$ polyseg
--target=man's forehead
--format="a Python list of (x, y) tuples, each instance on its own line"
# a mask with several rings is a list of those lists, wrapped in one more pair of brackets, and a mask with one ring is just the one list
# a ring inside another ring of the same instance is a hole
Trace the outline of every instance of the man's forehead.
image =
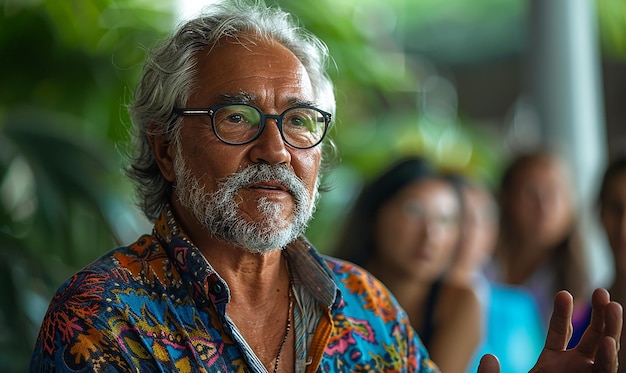
[(254, 103), (258, 100), (273, 97), (283, 103), (304, 104), (313, 105), (314, 93), (308, 73), (299, 59), (289, 49), (274, 41), (260, 40), (256, 43), (243, 45), (239, 42), (226, 43), (222, 42), (214, 47), (208, 52), (201, 52), (196, 55), (197, 61), (197, 67), (194, 93), (202, 96), (197, 98), (209, 99), (216, 103), (226, 103), (235, 102)]
[[(227, 104), (228, 103), (242, 103), (253, 104), (257, 103), (259, 99), (257, 95), (251, 92), (244, 91), (240, 91), (235, 94), (221, 93), (216, 95), (216, 102)], [(295, 96), (290, 97), (285, 97), (284, 100), (288, 105), (293, 106), (305, 105), (310, 106), (317, 106), (318, 104), (314, 101)]]
[(291, 50), (275, 39), (268, 37), (263, 37), (256, 34), (244, 34), (246, 33), (233, 36), (224, 36), (212, 45), (206, 46), (203, 50), (199, 52), (199, 56), (213, 58), (222, 55), (226, 52), (237, 54), (255, 54), (275, 56), (278, 51), (284, 51), (289, 53), (293, 58), (298, 59)]

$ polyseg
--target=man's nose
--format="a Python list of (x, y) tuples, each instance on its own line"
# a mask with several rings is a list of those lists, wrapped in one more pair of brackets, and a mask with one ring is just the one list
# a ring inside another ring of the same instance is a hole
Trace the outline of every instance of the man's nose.
[(278, 118), (271, 116), (266, 116), (265, 120), (266, 120), (263, 130), (259, 137), (253, 142), (250, 156), (255, 163), (264, 162), (271, 164), (289, 163), (291, 159), (291, 154), (287, 148), (288, 146), (283, 140), (278, 123)]

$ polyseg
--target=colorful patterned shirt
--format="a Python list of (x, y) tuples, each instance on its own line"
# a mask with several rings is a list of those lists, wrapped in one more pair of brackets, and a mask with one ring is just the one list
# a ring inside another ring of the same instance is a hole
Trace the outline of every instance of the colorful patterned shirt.
[[(231, 297), (229, 287), (177, 225), (170, 211), (166, 209), (155, 225), (152, 235), (145, 235), (129, 246), (114, 249), (74, 275), (60, 287), (52, 300), (41, 327), (31, 361), (30, 372), (266, 372), (265, 368), (245, 341), (225, 310)], [(294, 312), (296, 372), (437, 372), (423, 345), (412, 328), (406, 315), (388, 290), (364, 270), (346, 262), (320, 255), (304, 237), (285, 247), (294, 281), (295, 306)]]

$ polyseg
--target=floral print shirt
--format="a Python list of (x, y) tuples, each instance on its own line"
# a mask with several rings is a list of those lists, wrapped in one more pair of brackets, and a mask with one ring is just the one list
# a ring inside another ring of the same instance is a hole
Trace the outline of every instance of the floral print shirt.
[[(265, 368), (245, 341), (226, 313), (230, 295), (229, 287), (177, 225), (170, 210), (166, 208), (154, 227), (153, 234), (140, 237), (134, 244), (112, 250), (74, 275), (61, 286), (53, 298), (42, 324), (31, 360), (30, 372), (266, 372)], [(438, 372), (411, 326), (407, 316), (387, 289), (367, 272), (349, 263), (320, 255), (303, 236), (285, 248), (294, 280), (295, 307), (294, 312), (296, 372)]]

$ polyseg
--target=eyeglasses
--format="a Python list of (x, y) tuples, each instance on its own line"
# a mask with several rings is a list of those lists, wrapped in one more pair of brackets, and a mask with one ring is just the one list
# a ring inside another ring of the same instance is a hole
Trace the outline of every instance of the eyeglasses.
[(264, 130), (267, 119), (275, 119), (283, 141), (292, 147), (300, 149), (312, 148), (322, 142), (331, 121), (331, 114), (311, 106), (301, 105), (292, 107), (277, 115), (264, 113), (257, 107), (247, 104), (227, 104), (204, 108), (175, 108), (173, 112), (180, 116), (209, 116), (213, 130), (218, 139), (225, 143), (233, 145), (241, 145), (249, 143), (257, 139)]

